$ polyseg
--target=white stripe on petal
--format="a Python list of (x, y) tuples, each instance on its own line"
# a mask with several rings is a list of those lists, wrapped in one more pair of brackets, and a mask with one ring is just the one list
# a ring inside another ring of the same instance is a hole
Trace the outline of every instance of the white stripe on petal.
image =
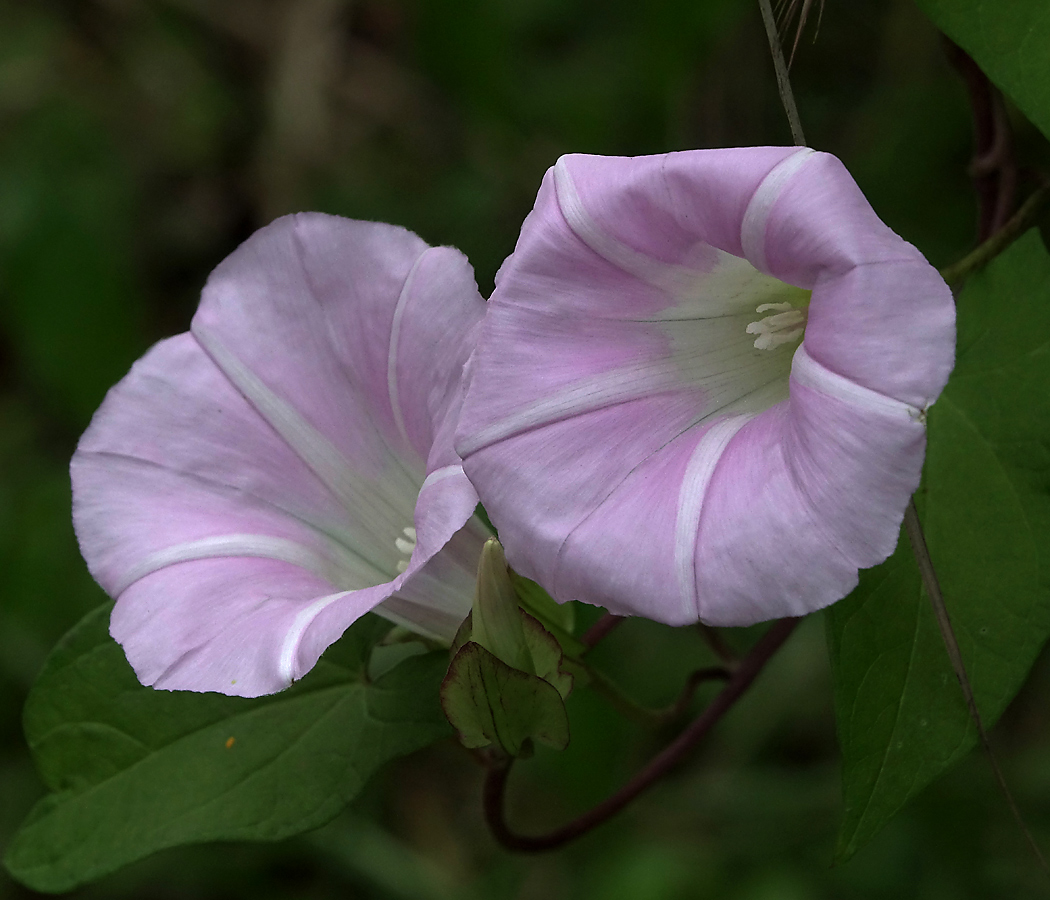
[[(192, 330), (195, 337), (223, 373), (266, 421), (327, 487), (346, 509), (353, 512), (359, 521), (372, 523), (371, 529), (359, 529), (355, 534), (357, 539), (364, 537), (370, 545), (364, 553), (372, 559), (382, 559), (386, 543), (378, 534), (376, 524), (385, 523), (391, 536), (398, 532), (405, 515), (363, 479), (356, 475), (354, 467), (330, 441), (300, 415), (293, 406), (275, 393), (247, 366), (238, 358), (208, 329), (195, 325)], [(416, 496), (405, 494), (404, 508), (413, 508)]]
[(294, 679), (296, 657), (301, 640), (305, 632), (314, 619), (326, 608), (336, 601), (346, 596), (349, 592), (341, 592), (319, 598), (298, 613), (295, 617), (282, 645), (278, 666), (280, 676), (287, 684), (291, 684)]
[(683, 266), (664, 262), (648, 256), (628, 246), (605, 232), (584, 208), (568, 169), (566, 158), (562, 156), (554, 167), (554, 181), (558, 204), (569, 227), (587, 246), (604, 259), (626, 272), (649, 284), (668, 291), (677, 296), (694, 294), (705, 276), (702, 272)]
[(458, 464), (454, 464), (437, 469), (427, 475), (420, 489), (420, 493), (429, 486), (444, 480), (449, 477), (464, 474), (463, 466)]
[(399, 432), (406, 445), (410, 444), (400, 403), (397, 374), (397, 361), (401, 323), (414, 283), (416, 274), (426, 253), (433, 248), (428, 248), (415, 261), (407, 276), (399, 296), (393, 316), (388, 354), (387, 380), (389, 397), (395, 422)]
[[(99, 465), (114, 469), (127, 469), (122, 474), (135, 478), (165, 476), (187, 481), (174, 488), (214, 491), (225, 497), (236, 496), (248, 504), (258, 504), (260, 508), (283, 515), (314, 532), (311, 539), (325, 543), (327, 558), (332, 559), (341, 572), (353, 575), (368, 572), (367, 576), (356, 578), (363, 584), (374, 584), (374, 574), (380, 571), (352, 546), (346, 528), (338, 528), (313, 519), (280, 503), (263, 497), (248, 490), (207, 477), (199, 473), (170, 468), (158, 462), (113, 451), (87, 450), (80, 448), (77, 453), (84, 458), (97, 458)], [(390, 575), (384, 574), (381, 580), (387, 580)]]
[(662, 393), (699, 387), (708, 399), (696, 421), (700, 421), (744, 399), (748, 413), (752, 398), (765, 395), (764, 387), (771, 386), (779, 401), (786, 394), (788, 359), (755, 351), (745, 330), (746, 325), (724, 317), (692, 329), (686, 321), (670, 333), (675, 347), (668, 358), (626, 366), (582, 379), (529, 404), (462, 439), (457, 445), (457, 451), (464, 457), (513, 436), (575, 416)]
[(586, 378), (565, 387), (545, 398), (526, 405), (516, 412), (481, 429), (457, 443), (457, 450), (462, 457), (466, 457), (485, 447), (526, 431), (561, 420), (682, 386), (682, 380), (675, 369), (664, 361), (620, 368)]
[(856, 407), (875, 413), (919, 421), (924, 419), (923, 410), (870, 389), (828, 369), (807, 354), (804, 343), (797, 348), (792, 361), (791, 378), (797, 383)]
[(699, 613), (695, 569), (695, 560), (701, 514), (705, 496), (716, 466), (730, 441), (753, 416), (741, 415), (720, 420), (712, 425), (701, 438), (689, 459), (680, 489), (676, 514), (674, 555), (676, 574), (681, 593), (682, 606), (688, 618), (698, 617)]
[(206, 328), (195, 326), (192, 333), (228, 379), (249, 401), (262, 416), (344, 505), (349, 505), (356, 497), (356, 491), (348, 484), (347, 473), (351, 471), (351, 466), (338, 450), (326, 438), (304, 419), (294, 407), (276, 394), (247, 366), (223, 345), (221, 341)]
[(765, 246), (767, 222), (773, 206), (785, 187), (816, 151), (804, 146), (785, 158), (770, 171), (759, 185), (746, 208), (741, 227), (741, 242), (745, 257), (760, 271), (768, 272)]
[[(196, 560), (243, 557), (263, 558), (289, 563), (308, 571), (329, 582), (339, 583), (346, 569), (296, 541), (260, 534), (228, 534), (188, 541), (154, 552), (133, 566), (114, 587), (113, 594), (117, 597), (138, 580), (169, 566)], [(381, 583), (389, 577), (377, 569), (368, 566), (367, 584)], [(360, 567), (361, 561), (354, 558), (353, 563)]]

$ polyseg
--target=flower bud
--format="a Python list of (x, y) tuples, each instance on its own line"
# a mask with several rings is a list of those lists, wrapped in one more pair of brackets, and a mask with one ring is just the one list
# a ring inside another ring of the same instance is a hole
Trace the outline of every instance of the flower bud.
[(513, 668), (531, 674), (535, 674), (535, 666), (525, 638), (517, 596), (510, 578), (502, 546), (494, 537), (485, 542), (480, 557), (472, 611), (472, 640)]

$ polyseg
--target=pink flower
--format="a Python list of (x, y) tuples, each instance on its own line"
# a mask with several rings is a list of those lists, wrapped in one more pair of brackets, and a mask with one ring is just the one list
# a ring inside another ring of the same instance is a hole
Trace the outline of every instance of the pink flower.
[(353, 621), (370, 609), (426, 635), (449, 640), (470, 608), (476, 564), (486, 532), (472, 516), (477, 500), (451, 444), (461, 396), (460, 377), (484, 308), (466, 258), (452, 248), (432, 248), (403, 228), (314, 214), (282, 218), (253, 235), (210, 275), (190, 331), (156, 344), (108, 394), (73, 457), (74, 520), (82, 551), (96, 580), (117, 600), (110, 626), (143, 684), (251, 696), (278, 691), (304, 674)]
[(954, 364), (954, 308), (950, 291), (920, 253), (880, 222), (838, 159), (805, 148), (751, 148), (684, 152), (641, 158), (563, 157), (547, 175), (513, 254), (503, 266), (480, 333), (456, 446), (516, 570), (542, 583), (561, 601), (576, 599), (677, 625), (698, 620), (729, 626), (806, 613), (841, 599), (857, 582), (858, 569), (878, 564), (893, 551), (908, 496), (918, 487), (925, 446), (924, 412), (940, 393)]

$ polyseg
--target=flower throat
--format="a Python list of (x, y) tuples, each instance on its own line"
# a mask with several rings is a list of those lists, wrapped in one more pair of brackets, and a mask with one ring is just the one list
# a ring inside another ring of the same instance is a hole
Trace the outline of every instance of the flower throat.
[(756, 314), (772, 313), (748, 324), (746, 328), (746, 334), (755, 335), (754, 347), (759, 350), (773, 350), (786, 345), (796, 346), (803, 336), (808, 316), (808, 306), (813, 292), (785, 284), (783, 291), (777, 291), (777, 295), (786, 295), (785, 299), (772, 302), (763, 302), (756, 307)]

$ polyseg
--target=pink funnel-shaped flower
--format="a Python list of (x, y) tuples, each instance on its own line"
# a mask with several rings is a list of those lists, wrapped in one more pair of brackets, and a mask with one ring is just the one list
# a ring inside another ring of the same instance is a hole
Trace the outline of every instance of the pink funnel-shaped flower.
[(502, 268), (482, 326), (457, 435), (457, 448), (516, 570), (542, 583), (561, 601), (576, 599), (676, 625), (698, 620), (728, 626), (808, 613), (842, 598), (857, 582), (858, 569), (878, 564), (893, 551), (908, 498), (918, 485), (925, 447), (924, 413), (941, 392), (954, 362), (954, 308), (949, 289), (920, 253), (880, 222), (838, 159), (803, 148), (752, 148), (685, 152), (642, 158), (563, 157), (547, 175), (513, 253)]
[(315, 214), (282, 218), (253, 235), (211, 274), (190, 331), (156, 344), (108, 394), (73, 457), (74, 522), (84, 556), (95, 578), (116, 601), (110, 627), (143, 684), (251, 696), (278, 691), (303, 675), (354, 620), (370, 609), (426, 635), (449, 640), (470, 608), (477, 561), (486, 533), (472, 514), (478, 500), (453, 449), (452, 435), (461, 400), (461, 374), (485, 307), (465, 257), (452, 248), (432, 248), (404, 228)]

